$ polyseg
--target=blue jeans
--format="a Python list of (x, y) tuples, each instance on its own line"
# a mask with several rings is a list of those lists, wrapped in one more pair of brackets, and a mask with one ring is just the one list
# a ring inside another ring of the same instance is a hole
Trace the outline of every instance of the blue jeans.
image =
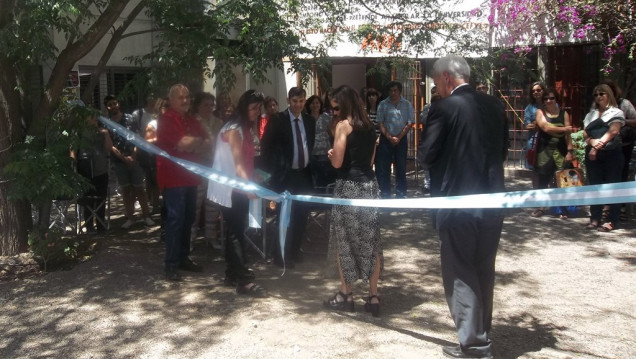
[(194, 221), (196, 204), (197, 190), (197, 186), (191, 186), (187, 187), (182, 187), (164, 188), (163, 195), (164, 206), (166, 213), (164, 227), (166, 244), (165, 267), (175, 269), (179, 267), (180, 263), (188, 257), (190, 248), (190, 243), (191, 227)]
[(397, 145), (392, 145), (386, 137), (381, 136), (376, 153), (375, 162), (375, 167), (376, 175), (382, 198), (389, 198), (391, 195), (391, 165), (393, 162), (395, 175), (396, 191), (396, 196), (405, 196), (407, 188), (406, 173), (407, 145), (407, 137), (403, 137)]

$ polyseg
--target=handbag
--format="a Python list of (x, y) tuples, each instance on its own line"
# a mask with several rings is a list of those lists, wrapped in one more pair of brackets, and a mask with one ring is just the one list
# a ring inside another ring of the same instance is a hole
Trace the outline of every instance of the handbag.
[(535, 166), (537, 158), (538, 142), (538, 132), (533, 135), (532, 140), (532, 147), (528, 149), (526, 153), (526, 157), (527, 163), (531, 166)]
[(584, 176), (582, 170), (578, 168), (566, 168), (555, 172), (556, 182), (558, 188), (564, 188), (582, 186), (584, 185)]
[[(585, 131), (590, 137), (594, 139), (598, 139), (602, 137), (609, 129), (611, 121), (605, 122), (600, 118), (598, 118), (590, 123), (585, 129)], [(612, 150), (617, 148), (622, 145), (621, 135), (616, 135), (610, 141), (606, 143), (602, 150)]]

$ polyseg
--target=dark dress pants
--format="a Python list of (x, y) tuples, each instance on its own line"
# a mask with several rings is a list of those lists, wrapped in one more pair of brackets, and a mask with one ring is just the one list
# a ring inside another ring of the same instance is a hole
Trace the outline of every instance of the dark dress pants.
[(634, 142), (632, 142), (627, 144), (623, 144), (622, 149), (622, 150), (624, 161), (621, 177), (622, 182), (626, 182), (630, 180), (628, 177), (629, 177), (629, 169), (632, 155), (634, 147)]
[[(306, 202), (293, 201), (291, 211), (289, 227), (287, 231), (286, 242), (284, 251), (286, 262), (292, 262), (301, 255), (301, 248), (307, 225), (308, 216), (311, 209), (311, 204)], [(302, 170), (289, 170), (284, 181), (284, 188), (292, 194), (313, 194), (312, 174), (308, 166)], [(274, 257), (278, 259), (281, 253), (279, 241), (275, 240), (273, 245)]]
[[(592, 161), (588, 158), (590, 146), (587, 147), (585, 161), (589, 185), (613, 183), (617, 183), (621, 182), (621, 177), (624, 161), (623, 153), (621, 147), (611, 150), (602, 150), (597, 152), (596, 160)], [(619, 220), (621, 204), (611, 204), (610, 208), (609, 220), (615, 227)], [(601, 221), (603, 205), (590, 205), (590, 219), (596, 221)]]
[(226, 279), (230, 281), (237, 282), (239, 286), (243, 286), (252, 282), (254, 278), (253, 273), (248, 268), (244, 251), (245, 243), (244, 233), (247, 227), (249, 205), (249, 201), (246, 195), (237, 191), (233, 191), (231, 199), (232, 203), (232, 207), (221, 207), (223, 218), (228, 228), (225, 247), (226, 273)]
[(163, 192), (163, 196), (165, 212), (165, 220), (164, 227), (166, 244), (165, 269), (174, 269), (178, 268), (181, 262), (189, 257), (191, 228), (194, 221), (195, 213), (197, 190), (197, 186), (181, 187), (165, 188)]
[(448, 218), (450, 224), (439, 229), (441, 244), (441, 262), (443, 283), (447, 302), (457, 330), (459, 342), (462, 349), (486, 355), (491, 353), (491, 342), (488, 337), (492, 320), (493, 298), (495, 270), (495, 261), (503, 223), (503, 217), (498, 214), (489, 215), (488, 211), (482, 218), (475, 217), (471, 213), (461, 212)]
[(396, 190), (396, 195), (401, 196), (405, 196), (407, 191), (406, 168), (406, 164), (408, 145), (406, 136), (403, 137), (397, 145), (393, 146), (385, 136), (381, 135), (375, 158), (375, 167), (376, 175), (382, 198), (389, 198), (391, 195), (391, 163), (394, 167)]

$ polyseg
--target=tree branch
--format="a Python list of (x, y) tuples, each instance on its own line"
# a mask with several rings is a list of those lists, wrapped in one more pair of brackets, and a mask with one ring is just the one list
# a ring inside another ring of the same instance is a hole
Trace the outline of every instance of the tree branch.
[(109, 42), (91, 76), (89, 83), (86, 88), (86, 90), (82, 96), (82, 100), (86, 103), (90, 102), (94, 88), (98, 84), (100, 75), (102, 74), (106, 65), (118, 44), (125, 36), (123, 34), (125, 31), (147, 5), (147, 0), (141, 0), (131, 11), (119, 28), (115, 29)]
[(38, 134), (33, 132), (41, 131), (42, 126), (38, 126), (39, 122), (51, 114), (54, 108), (54, 104), (59, 98), (63, 89), (67, 77), (76, 62), (90, 52), (105, 35), (112, 25), (119, 17), (125, 8), (131, 0), (112, 0), (104, 11), (96, 20), (86, 33), (81, 36), (76, 42), (61, 51), (53, 68), (51, 76), (46, 86), (45, 92), (42, 97), (36, 113), (34, 124), (29, 128), (29, 133)]

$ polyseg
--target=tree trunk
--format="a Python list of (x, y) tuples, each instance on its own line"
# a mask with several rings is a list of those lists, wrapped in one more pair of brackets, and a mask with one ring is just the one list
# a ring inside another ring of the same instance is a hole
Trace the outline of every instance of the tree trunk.
[[(26, 250), (27, 246), (27, 232), (31, 225), (31, 216), (29, 204), (23, 201), (12, 201), (8, 198), (11, 179), (4, 176), (4, 168), (9, 161), (13, 146), (24, 141), (24, 130), (21, 123), (23, 118), (20, 93), (15, 89), (19, 87), (15, 72), (7, 71), (0, 71), (0, 255), (14, 255)], [(0, 61), (0, 68), (7, 69), (12, 67), (6, 63)]]
[(30, 221), (31, 215), (28, 203), (21, 201), (11, 201), (7, 200), (7, 192), (8, 186), (5, 182), (0, 185), (0, 255), (5, 256), (12, 256), (27, 250), (27, 241), (28, 231), (31, 225)]

